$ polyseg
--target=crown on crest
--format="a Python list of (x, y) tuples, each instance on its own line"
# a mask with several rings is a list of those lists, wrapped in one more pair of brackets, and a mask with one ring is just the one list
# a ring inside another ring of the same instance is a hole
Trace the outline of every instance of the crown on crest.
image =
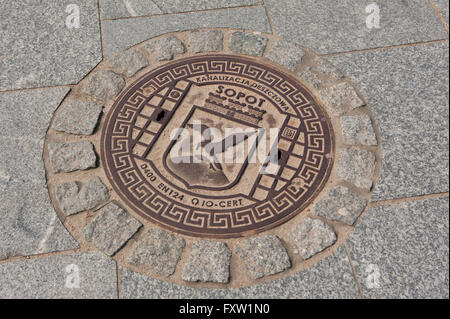
[(210, 92), (208, 97), (205, 101), (204, 108), (208, 109), (225, 116), (234, 119), (250, 123), (256, 125), (262, 118), (266, 111), (251, 106), (245, 103), (241, 103), (230, 98), (223, 97)]

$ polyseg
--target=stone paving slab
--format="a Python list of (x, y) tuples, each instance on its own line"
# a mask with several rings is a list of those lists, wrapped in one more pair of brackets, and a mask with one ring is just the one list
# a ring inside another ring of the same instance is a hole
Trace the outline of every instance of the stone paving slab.
[(62, 212), (67, 216), (92, 209), (109, 199), (109, 194), (108, 190), (99, 177), (94, 177), (85, 184), (81, 186), (76, 182), (68, 182), (56, 185), (55, 188), (55, 197)]
[(439, 11), (442, 15), (447, 24), (448, 27), (449, 23), (449, 2), (446, 0), (433, 0), (434, 4), (435, 4)]
[(239, 54), (243, 54), (257, 56), (262, 56), (266, 48), (267, 43), (268, 39), (266, 37), (258, 35), (251, 33), (236, 31), (231, 36), (229, 45), (229, 49), (234, 53)]
[(95, 103), (73, 100), (69, 100), (67, 104), (59, 114), (55, 118), (52, 127), (53, 129), (71, 134), (90, 135), (93, 133), (96, 127), (100, 116), (103, 110), (102, 106)]
[(188, 1), (184, 0), (155, 0), (151, 1), (145, 0), (129, 0), (125, 1), (121, 0), (102, 0), (102, 18), (106, 19), (110, 19), (126, 17), (131, 17), (149, 15), (173, 13), (192, 11), (225, 8), (241, 6), (259, 5), (263, 4), (263, 0), (192, 0)]
[(99, 210), (97, 214), (83, 230), (84, 237), (107, 255), (111, 256), (123, 246), (138, 230), (143, 225), (122, 208), (111, 202)]
[(357, 144), (374, 146), (377, 145), (376, 137), (370, 117), (366, 115), (360, 115), (356, 116), (342, 116), (340, 120), (344, 141), (346, 144), (355, 145)]
[(291, 267), (291, 262), (288, 254), (280, 239), (274, 235), (268, 235), (264, 236), (259, 236), (250, 238), (237, 248), (237, 253), (242, 262), (245, 266), (248, 273), (252, 278), (256, 279), (281, 272)]
[(186, 48), (182, 41), (173, 35), (168, 35), (170, 36), (165, 36), (155, 39), (148, 41), (145, 47), (151, 56), (153, 58), (158, 61), (165, 61), (172, 60), (175, 54), (181, 54), (186, 52)]
[(18, 298), (45, 299), (59, 299), (80, 298), (87, 299), (100, 298), (104, 299), (117, 298), (117, 285), (116, 266), (114, 261), (97, 252), (84, 253), (58, 256), (0, 264), (0, 299)]
[(215, 52), (223, 50), (223, 32), (216, 30), (208, 30), (204, 31), (195, 31), (189, 34), (187, 38), (187, 43), (188, 41), (190, 47), (190, 51), (194, 53), (198, 53)]
[(77, 248), (77, 244), (62, 225), (51, 204), (47, 190), (42, 155), (45, 134), (52, 114), (69, 89), (65, 88), (31, 90), (26, 92), (0, 93), (0, 111), (2, 118), (0, 125), (0, 148), (2, 152), (0, 159), (0, 174), (1, 178), (0, 209), (3, 215), (0, 225), (0, 259), (13, 255), (30, 255)]
[(370, 12), (366, 13), (366, 6), (372, 3), (364, 0), (343, 0), (338, 2), (331, 0), (320, 1), (310, 0), (303, 0), (300, 5), (297, 0), (266, 0), (275, 33), (281, 36), (299, 43), (321, 54), (371, 48), (448, 38), (447, 32), (437, 17), (433, 8), (428, 1), (409, 1), (393, 0), (376, 1), (380, 9), (380, 29), (366, 27), (366, 20)]
[(23, 183), (25, 188), (27, 182), (41, 185), (45, 188), (44, 171), (42, 156), (43, 140), (35, 139), (30, 136), (8, 137), (1, 136), (0, 139), (0, 146), (2, 151), (2, 155), (0, 158), (0, 170), (4, 176), (7, 176), (14, 181), (18, 183)]
[(168, 277), (174, 273), (178, 262), (185, 246), (185, 241), (182, 237), (157, 228), (150, 228), (140, 240), (129, 258), (129, 262), (134, 265), (143, 268), (161, 276), (165, 276)]
[(126, 268), (121, 268), (120, 273), (120, 289), (122, 298), (184, 298), (195, 299), (218, 298), (222, 299), (227, 298), (315, 298), (359, 298), (359, 293), (347, 257), (343, 248), (339, 248), (334, 254), (326, 258), (310, 268), (293, 275), (271, 282), (243, 288), (223, 289), (202, 288), (198, 289), (178, 285), (150, 278), (132, 271)]
[(59, 88), (31, 90), (24, 92), (16, 92), (0, 93), (0, 111), (1, 115), (0, 128), (0, 136), (7, 137), (31, 137), (39, 139), (44, 139), (51, 118), (54, 112), (64, 97), (69, 91), (69, 87), (63, 87)]
[(348, 245), (351, 257), (360, 281), (364, 296), (370, 298), (449, 298), (449, 204), (448, 197), (444, 198), (410, 202), (389, 206), (380, 206), (370, 209), (348, 239)]
[(211, 28), (216, 27), (249, 29), (264, 32), (270, 32), (270, 27), (264, 7), (251, 8), (233, 8), (225, 10), (198, 12), (164, 16), (157, 16), (146, 18), (135, 18), (116, 20), (106, 20), (103, 22), (104, 42), (104, 53), (107, 56), (127, 48), (155, 36), (166, 33), (171, 32), (203, 28)]
[(183, 268), (182, 279), (186, 281), (197, 282), (205, 282), (228, 283), (230, 276), (229, 266), (231, 257), (231, 252), (226, 243), (209, 240), (196, 240), (193, 244), (189, 257)]
[(344, 70), (357, 84), (368, 101), (381, 132), (382, 156), (382, 172), (371, 200), (381, 200), (444, 192), (449, 191), (449, 166), (448, 153), (449, 107), (448, 42), (419, 46), (328, 57), (334, 64)]
[(97, 156), (94, 150), (94, 147), (92, 143), (88, 141), (79, 141), (81, 142), (61, 143), (48, 143), (48, 149), (49, 157), (52, 169), (54, 173), (67, 172), (72, 172), (78, 170), (85, 170), (91, 168), (95, 168), (97, 165)]
[(337, 239), (335, 232), (329, 225), (318, 219), (313, 219), (306, 217), (289, 232), (289, 236), (295, 244), (298, 252), (305, 260), (320, 252), (335, 243)]
[(2, 221), (0, 224), (0, 260), (10, 256), (21, 255), (25, 256), (56, 251), (60, 251), (78, 248), (77, 242), (71, 237), (58, 218), (50, 202), (48, 195), (48, 191), (43, 185), (36, 183), (27, 183), (25, 187), (23, 183), (10, 180), (0, 194), (0, 212), (2, 212)]
[(343, 222), (349, 225), (353, 225), (356, 220), (366, 207), (367, 201), (363, 199), (346, 187), (338, 185), (330, 190), (327, 195), (313, 207), (313, 213), (316, 215), (321, 216), (330, 220), (339, 221)]
[(231, 292), (231, 298), (249, 298), (302, 299), (326, 299), (331, 298), (336, 299), (359, 298), (359, 294), (357, 286), (351, 271), (351, 268), (344, 250), (341, 246), (335, 253), (327, 257), (311, 267), (305, 270), (290, 276), (285, 277), (279, 280), (244, 288), (234, 289)]
[[(22, 1), (3, 1), (0, 16), (0, 39), (0, 90), (5, 90), (71, 84), (78, 83), (101, 59), (101, 42), (97, 0), (79, 1), (81, 0), (44, 2), (38, 1), (24, 0)], [(68, 4), (75, 4), (79, 6), (80, 18), (80, 28), (67, 28), (65, 22), (70, 13), (65, 11)]]
[(274, 62), (279, 64), (288, 69), (295, 72), (296, 65), (300, 64), (305, 54), (305, 52), (296, 46), (294, 43), (282, 40), (283, 41), (277, 41), (267, 54), (266, 57)]
[(179, 285), (156, 279), (138, 273), (124, 267), (120, 267), (120, 297), (126, 299), (222, 299), (227, 296), (228, 290), (224, 289), (200, 288), (193, 288)]

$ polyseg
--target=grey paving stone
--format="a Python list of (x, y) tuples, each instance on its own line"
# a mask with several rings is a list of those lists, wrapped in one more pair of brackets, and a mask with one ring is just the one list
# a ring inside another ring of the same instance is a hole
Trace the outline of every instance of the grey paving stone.
[(0, 192), (3, 192), (6, 188), (8, 184), (11, 179), (10, 177), (6, 175), (1, 175), (4, 173), (2, 172), (0, 176)]
[(50, 160), (53, 172), (57, 173), (62, 172), (69, 172), (77, 170), (85, 170), (89, 168), (93, 168), (97, 166), (97, 159), (92, 142), (86, 141), (80, 141), (82, 142), (60, 143), (49, 143), (48, 148)]
[(334, 64), (341, 68), (355, 81), (367, 100), (381, 133), (382, 155), (382, 170), (371, 200), (382, 200), (449, 191), (449, 162), (448, 158), (449, 146), (448, 132), (449, 128), (449, 96), (448, 71), (449, 67), (448, 42), (428, 45), (330, 57)]
[(80, 205), (84, 205), (85, 209), (89, 209), (93, 208), (97, 206), (101, 203), (109, 199), (109, 192), (107, 188), (103, 183), (100, 178), (96, 176), (90, 179), (86, 184), (82, 186), (78, 195), (78, 199), (80, 203)]
[(178, 299), (182, 298), (191, 299), (203, 299), (212, 298), (216, 299), (271, 298), (283, 298), (300, 299), (304, 298), (315, 299), (331, 298), (338, 299), (359, 298), (359, 292), (344, 250), (341, 246), (336, 252), (322, 260), (315, 265), (305, 270), (278, 280), (242, 288), (225, 289), (215, 288), (193, 288), (166, 282), (136, 273), (127, 268), (120, 267), (120, 289), (122, 298)]
[(374, 153), (368, 150), (356, 149), (341, 149), (339, 153), (338, 172), (339, 177), (355, 185), (360, 188), (369, 189), (372, 187), (372, 179), (374, 175), (376, 158)]
[(49, 198), (45, 184), (37, 181), (24, 183), (17, 181), (12, 176), (6, 185), (0, 195), (0, 210), (2, 213), (2, 219), (0, 225), (0, 259), (5, 259), (11, 256), (26, 256), (51, 252), (75, 249), (79, 247), (78, 243), (73, 239), (61, 223), (54, 210)]
[(0, 111), (2, 115), (2, 121), (0, 121), (0, 147), (2, 151), (0, 157), (0, 210), (2, 214), (2, 221), (0, 225), (0, 259), (14, 255), (30, 255), (77, 248), (78, 244), (69, 234), (58, 219), (49, 198), (46, 186), (45, 172), (42, 159), (43, 141), (52, 115), (69, 89), (61, 87), (62, 88), (42, 89), (23, 92), (0, 93)]
[(129, 263), (148, 270), (158, 275), (165, 276), (167, 277), (173, 274), (182, 252), (185, 246), (185, 242), (183, 238), (163, 230), (155, 228), (150, 228), (140, 239), (137, 245), (129, 259)]
[(264, 37), (256, 34), (237, 31), (232, 34), (229, 45), (230, 50), (235, 53), (240, 54), (244, 54), (256, 56), (262, 56), (265, 50), (268, 40)]
[(185, 52), (185, 47), (181, 40), (176, 37), (172, 35), (164, 36), (160, 38), (151, 40), (146, 44), (146, 48), (152, 56), (155, 59), (159, 61), (168, 60), (172, 60), (175, 54), (181, 54)]
[(364, 296), (368, 298), (406, 298), (410, 299), (423, 298), (449, 298), (449, 206), (448, 197), (444, 198), (410, 202), (394, 205), (373, 207), (367, 213), (348, 239), (348, 247), (360, 281)]
[(136, 50), (130, 50), (123, 52), (119, 53), (110, 58), (107, 62), (116, 72), (126, 76), (126, 77), (130, 77), (134, 75), (149, 64), (147, 58), (140, 52)]
[(223, 48), (223, 33), (219, 30), (209, 30), (205, 31), (194, 31), (190, 33), (187, 37), (187, 41), (190, 51), (196, 53), (206, 52), (221, 51)]
[(253, 279), (257, 279), (266, 276), (275, 274), (283, 271), (291, 267), (290, 259), (288, 254), (282, 243), (278, 237), (274, 235), (269, 235), (265, 236), (261, 236), (253, 237), (245, 241), (245, 243), (238, 247), (237, 252), (241, 260), (242, 264), (244, 264), (248, 272)]
[(94, 177), (80, 188), (76, 182), (69, 182), (56, 185), (55, 190), (55, 195), (59, 205), (64, 214), (67, 216), (71, 215), (94, 208), (109, 199), (109, 194), (108, 190), (99, 177)]
[(318, 95), (321, 99), (327, 109), (334, 115), (339, 116), (350, 110), (360, 107), (365, 105), (364, 101), (360, 99), (355, 90), (350, 84), (346, 82), (342, 82), (322, 89), (317, 92)]
[(2, 154), (0, 157), (0, 170), (1, 174), (16, 181), (24, 184), (29, 183), (38, 183), (45, 186), (44, 169), (42, 158), (43, 140), (23, 136), (15, 138), (11, 137), (0, 137), (0, 145)]
[(83, 101), (69, 100), (60, 113), (55, 118), (51, 127), (56, 130), (72, 134), (83, 135), (91, 135), (94, 131), (97, 125), (100, 116), (103, 110), (102, 106), (95, 103), (87, 102)]
[(181, 14), (166, 16), (156, 16), (147, 18), (143, 18), (114, 20), (107, 20), (103, 22), (104, 42), (104, 52), (106, 56), (123, 50), (138, 43), (148, 39), (165, 33), (203, 28), (230, 28), (249, 29), (264, 32), (270, 32), (270, 27), (264, 7), (257, 7), (255, 8), (232, 8), (227, 10), (198, 12)]
[(339, 221), (343, 222), (349, 225), (353, 225), (356, 220), (366, 207), (367, 201), (363, 199), (346, 187), (342, 186), (336, 186), (329, 191), (326, 197), (313, 206), (313, 214), (324, 217), (330, 220)]
[(323, 87), (324, 83), (324, 82), (320, 76), (314, 71), (313, 67), (309, 66), (308, 67), (301, 71), (297, 72), (297, 74), (301, 79), (302, 80), (308, 83), (317, 89)]
[(121, 298), (128, 299), (222, 299), (226, 297), (228, 293), (228, 289), (198, 288), (193, 288), (183, 285), (179, 285), (156, 279), (135, 272), (125, 267), (120, 267), (120, 286)]
[(368, 115), (357, 115), (355, 116), (342, 116), (340, 119), (342, 132), (344, 139), (345, 143), (354, 145), (359, 144), (372, 146), (377, 145), (377, 141), (371, 119)]
[(237, 7), (236, 6), (256, 5), (263, 4), (263, 0), (192, 0), (188, 1), (182, 0), (174, 0), (170, 1), (164, 0), (154, 0), (150, 1), (146, 0), (130, 0), (126, 1), (118, 0), (102, 0), (102, 12), (103, 18), (107, 19), (125, 17), (130, 17), (147, 15), (182, 12), (211, 9)]
[(66, 182), (68, 183), (63, 183), (55, 186), (55, 195), (58, 202), (60, 208), (66, 216), (74, 214), (83, 210), (78, 208), (79, 205), (78, 202), (79, 185), (75, 182)]
[(449, 2), (445, 0), (432, 0), (442, 15), (447, 24), (447, 27), (449, 24)]
[(310, 0), (304, 0), (300, 2), (296, 0), (267, 0), (266, 2), (275, 32), (282, 37), (296, 42), (321, 54), (336, 52), (341, 52), (386, 46), (427, 41), (438, 39), (448, 38), (447, 34), (428, 1), (418, 1), (386, 0), (376, 1), (380, 9), (380, 28), (369, 29), (365, 23), (370, 13), (365, 12), (367, 6), (372, 3), (364, 0), (343, 0), (338, 2), (331, 0), (320, 1)]
[(195, 281), (225, 283), (229, 281), (230, 274), (229, 271), (229, 265), (231, 257), (231, 252), (225, 243), (208, 240), (196, 240), (193, 244), (188, 260), (183, 268), (182, 279), (186, 281)]
[[(44, 2), (29, 0), (22, 1), (3, 1), (0, 16), (0, 67), (0, 90), (5, 90), (70, 84), (74, 84), (81, 80), (102, 58), (101, 49), (101, 41), (98, 14), (98, 0), (63, 2)], [(70, 14), (65, 12), (68, 3), (79, 5), (81, 28), (67, 28), (65, 24), (66, 19)]]
[(122, 89), (125, 85), (124, 79), (120, 76), (109, 70), (102, 70), (97, 72), (90, 76), (83, 90), (84, 93), (88, 95), (98, 99), (102, 101), (112, 98), (119, 94)]
[(318, 89), (337, 81), (341, 80), (345, 77), (343, 73), (337, 69), (325, 59), (321, 57), (316, 57), (312, 59), (313, 66), (309, 66), (303, 69), (297, 73), (299, 77), (313, 86)]
[(101, 7), (101, 14), (103, 19), (112, 19), (125, 17), (129, 17), (142, 16), (156, 14), (163, 14), (162, 8), (159, 7), (155, 1), (141, 0), (131, 0), (126, 1), (118, 0), (102, 0)]
[(302, 59), (306, 53), (294, 44), (294, 43), (283, 40), (278, 40), (275, 44), (269, 51), (266, 55), (266, 57), (274, 62), (283, 66), (287, 68), (288, 70), (295, 71), (296, 66), (301, 63)]
[(117, 285), (116, 266), (114, 261), (98, 252), (90, 252), (86, 253), (64, 255), (0, 264), (0, 299), (67, 299), (76, 298), (88, 299), (99, 298), (104, 299), (117, 298)]
[(335, 243), (337, 238), (335, 232), (330, 226), (318, 219), (312, 219), (307, 217), (300, 222), (289, 232), (289, 236), (294, 242), (297, 247), (298, 251), (302, 258), (307, 259), (320, 252)]
[(110, 203), (98, 211), (97, 214), (83, 230), (83, 234), (86, 240), (91, 242), (98, 248), (108, 255), (112, 255), (120, 249), (138, 230), (142, 225), (141, 223), (120, 207), (113, 203)]
[(314, 68), (317, 73), (323, 77), (327, 78), (330, 81), (337, 81), (342, 79), (346, 76), (325, 58), (316, 56), (313, 60), (315, 64)]
[(227, 297), (238, 299), (251, 298), (262, 299), (266, 298), (285, 299), (341, 299), (358, 298), (360, 297), (356, 283), (353, 276), (350, 264), (343, 248), (339, 247), (336, 252), (322, 260), (315, 265), (305, 270), (278, 280), (242, 288), (233, 288)]
[(38, 139), (42, 139), (45, 137), (52, 115), (64, 97), (69, 91), (70, 87), (62, 87), (58, 88), (46, 89), (0, 93), (0, 110), (1, 114), (0, 129), (0, 136), (7, 137), (25, 137)]

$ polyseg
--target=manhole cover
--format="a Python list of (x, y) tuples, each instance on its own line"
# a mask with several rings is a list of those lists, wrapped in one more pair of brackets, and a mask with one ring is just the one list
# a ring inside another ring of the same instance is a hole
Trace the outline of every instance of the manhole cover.
[(199, 282), (241, 287), (274, 279), (281, 273), (290, 274), (306, 269), (339, 249), (367, 209), (374, 186), (380, 172), (381, 145), (372, 113), (360, 93), (343, 73), (324, 58), (307, 49), (273, 35), (229, 29), (207, 29), (165, 34), (142, 42), (103, 61), (80, 83), (72, 87), (53, 117), (44, 145), (44, 159), (50, 196), (62, 221), (84, 251), (97, 249), (110, 256), (122, 267), (134, 269), (149, 276), (179, 284), (189, 282), (190, 287), (207, 287)]
[(321, 108), (304, 87), (293, 78), (267, 65), (242, 57), (226, 55), (210, 55), (185, 58), (166, 65), (139, 78), (117, 99), (108, 115), (102, 136), (102, 159), (111, 183), (122, 198), (140, 214), (175, 231), (198, 236), (233, 237), (273, 227), (300, 212), (321, 189), (328, 176), (332, 164), (333, 134), (331, 125)]

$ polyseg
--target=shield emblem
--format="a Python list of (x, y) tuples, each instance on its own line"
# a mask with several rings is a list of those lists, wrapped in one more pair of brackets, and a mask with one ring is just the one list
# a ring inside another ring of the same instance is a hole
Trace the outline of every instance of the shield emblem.
[(229, 107), (211, 93), (207, 94), (200, 87), (192, 86), (188, 95), (195, 96), (197, 102), (202, 95), (202, 100), (206, 102), (202, 105), (190, 104), (188, 96), (180, 105), (176, 111), (176, 115), (185, 117), (180, 127), (170, 128), (178, 130), (165, 152), (163, 158), (165, 168), (188, 188), (219, 190), (231, 188), (236, 184), (248, 165), (249, 159), (255, 152), (260, 131), (255, 122), (245, 121), (245, 117), (235, 109)]
[(176, 139), (169, 146), (164, 157), (165, 165), (172, 175), (181, 180), (187, 188), (192, 188), (217, 190), (231, 188), (238, 182), (248, 164), (249, 159), (255, 150), (257, 142), (258, 130), (254, 127), (233, 120), (232, 115), (227, 116), (216, 114), (206, 107), (194, 106), (186, 119), (182, 128), (183, 133), (179, 133)]

